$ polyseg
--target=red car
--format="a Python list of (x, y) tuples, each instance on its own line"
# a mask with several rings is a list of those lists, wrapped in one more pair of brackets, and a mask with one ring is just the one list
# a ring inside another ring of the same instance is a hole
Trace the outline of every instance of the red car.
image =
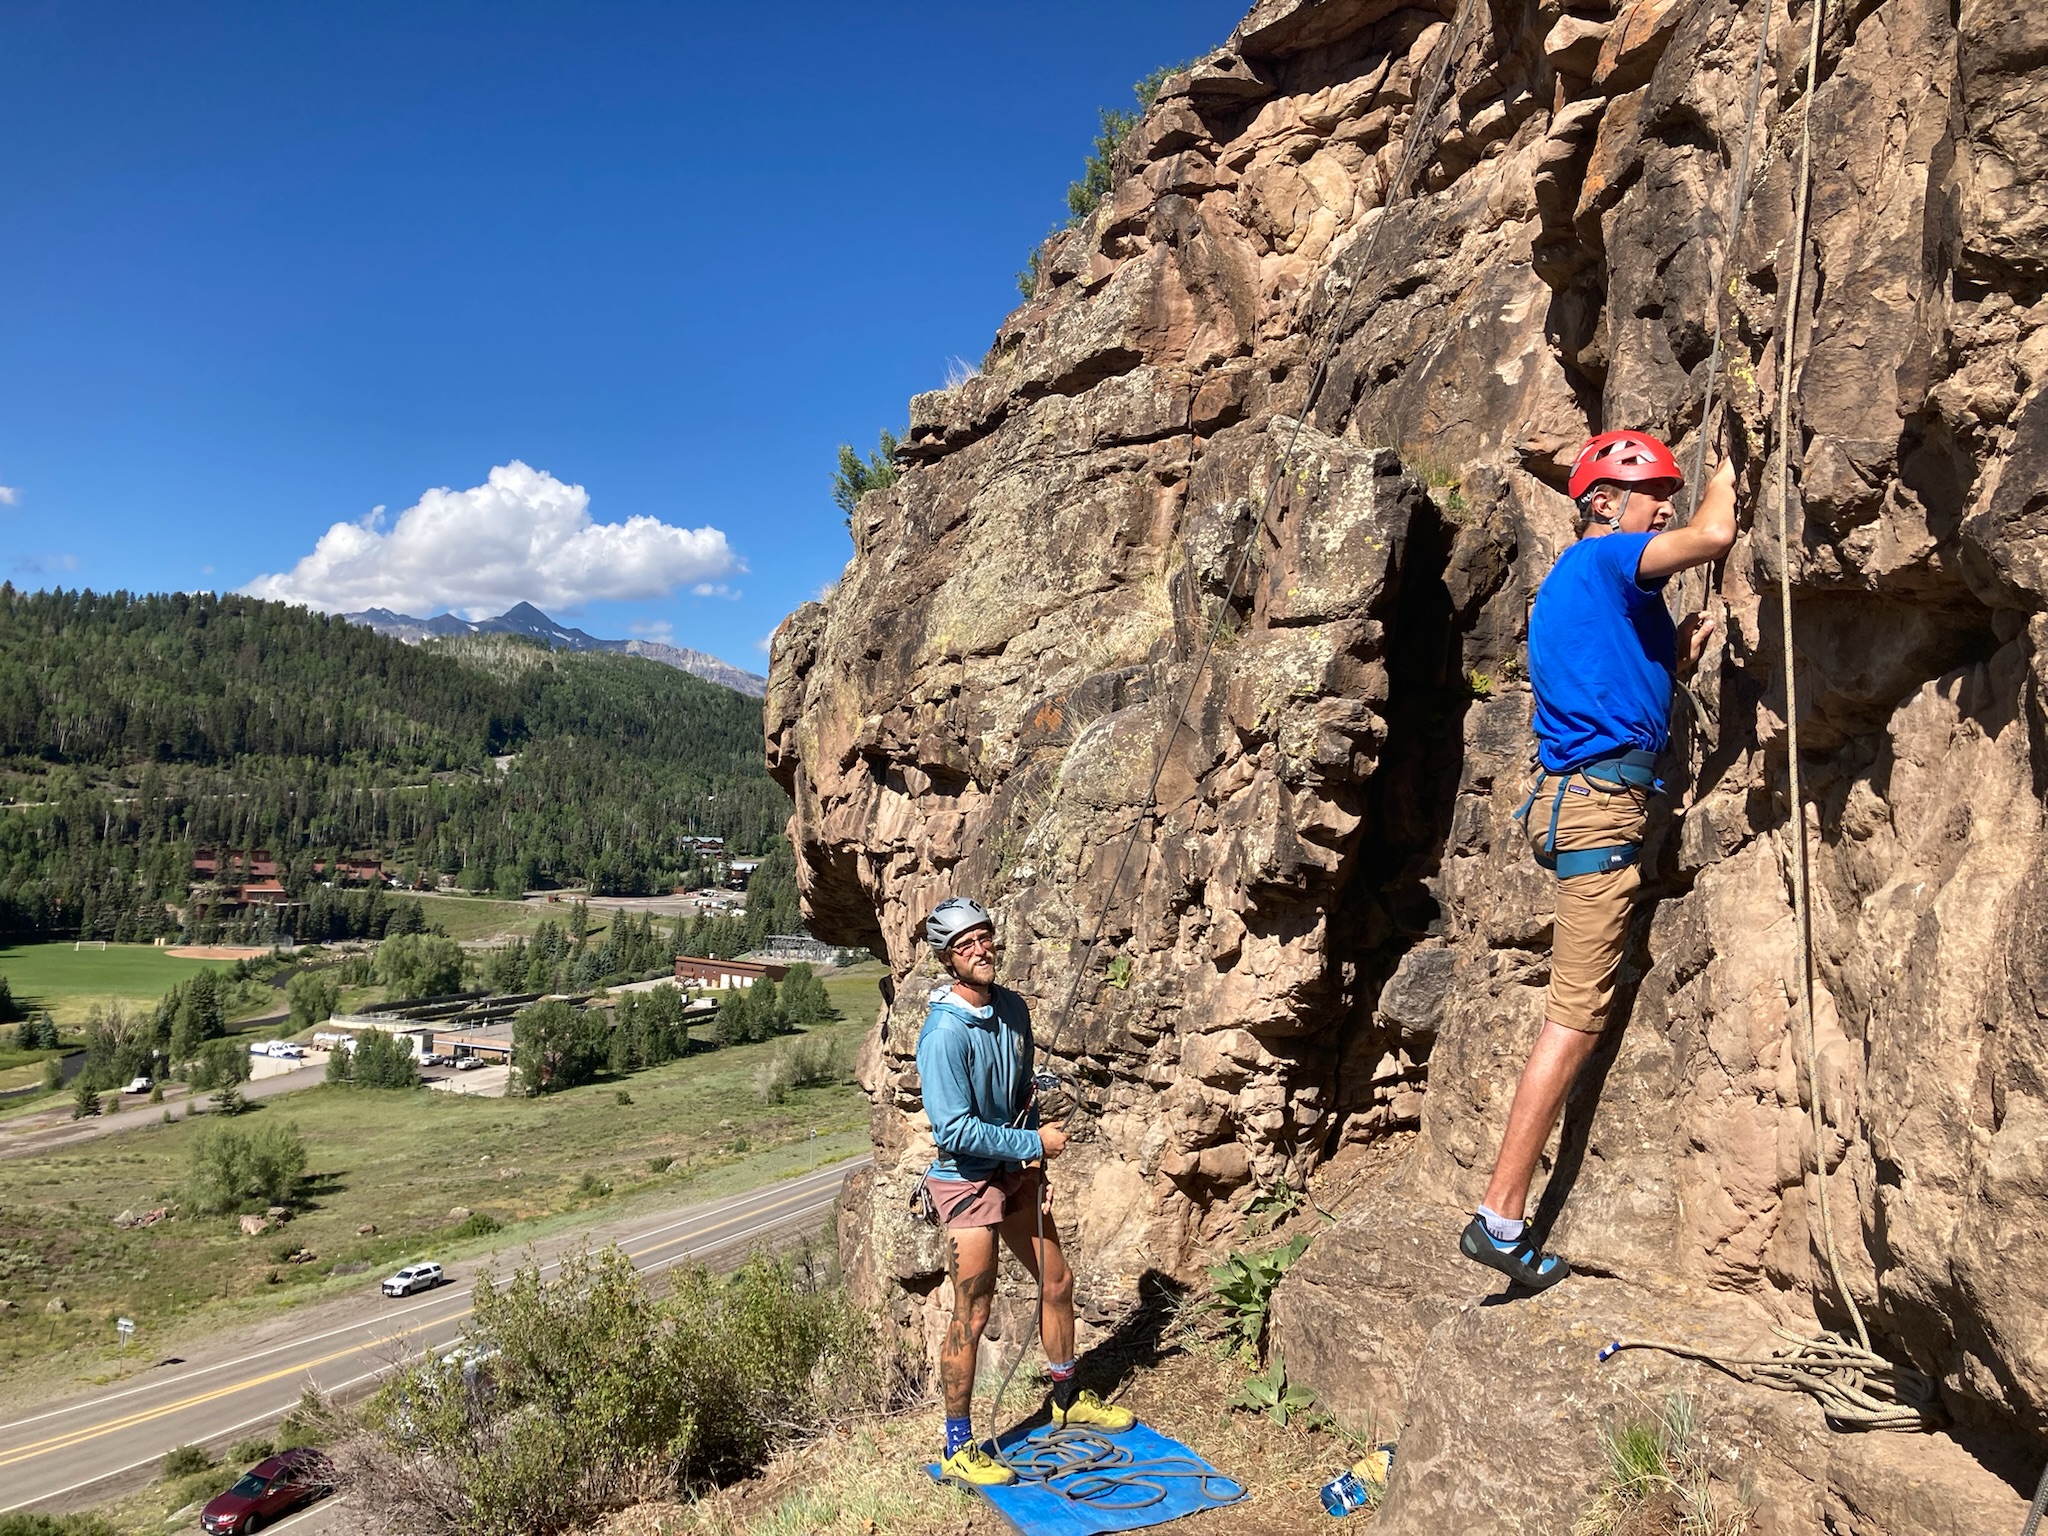
[(302, 1447), (267, 1458), (245, 1473), (230, 1489), (207, 1502), (201, 1514), (201, 1529), (216, 1536), (255, 1532), (288, 1513), (332, 1492), (332, 1471), (325, 1457), (315, 1450)]

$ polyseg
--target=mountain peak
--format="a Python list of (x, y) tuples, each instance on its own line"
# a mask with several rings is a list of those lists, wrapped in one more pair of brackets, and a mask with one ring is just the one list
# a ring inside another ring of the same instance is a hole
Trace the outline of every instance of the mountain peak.
[(602, 639), (575, 628), (563, 626), (529, 602), (521, 601), (496, 617), (472, 621), (445, 612), (425, 620), (379, 608), (343, 614), (341, 618), (414, 645), (427, 639), (466, 634), (511, 633), (539, 640), (554, 648), (639, 655), (749, 696), (763, 697), (767, 680), (703, 652), (658, 642)]

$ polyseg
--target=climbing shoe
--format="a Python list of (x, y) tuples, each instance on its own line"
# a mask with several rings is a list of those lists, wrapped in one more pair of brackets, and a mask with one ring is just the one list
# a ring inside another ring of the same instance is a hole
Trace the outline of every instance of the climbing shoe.
[(1110, 1434), (1120, 1433), (1133, 1427), (1136, 1417), (1130, 1409), (1105, 1403), (1094, 1392), (1084, 1390), (1077, 1393), (1072, 1405), (1062, 1408), (1055, 1400), (1050, 1407), (1051, 1422), (1055, 1428), (1087, 1428)]
[(971, 1442), (945, 1458), (939, 1464), (941, 1478), (972, 1487), (1001, 1486), (1016, 1482), (1016, 1473), (992, 1457), (981, 1442)]
[(1526, 1227), (1522, 1239), (1503, 1247), (1490, 1233), (1481, 1218), (1475, 1216), (1463, 1231), (1459, 1241), (1460, 1250), (1467, 1258), (1497, 1270), (1530, 1291), (1542, 1291), (1567, 1278), (1571, 1272), (1569, 1265), (1560, 1255), (1542, 1252), (1530, 1239)]

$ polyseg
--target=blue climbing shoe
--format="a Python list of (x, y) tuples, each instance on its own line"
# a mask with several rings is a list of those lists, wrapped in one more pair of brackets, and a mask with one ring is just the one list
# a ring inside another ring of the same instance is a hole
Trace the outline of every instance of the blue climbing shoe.
[(1544, 1252), (1531, 1241), (1526, 1226), (1521, 1240), (1504, 1247), (1489, 1232), (1480, 1217), (1474, 1216), (1462, 1233), (1459, 1242), (1460, 1251), (1469, 1259), (1498, 1271), (1532, 1292), (1540, 1292), (1567, 1278), (1571, 1272), (1569, 1264), (1559, 1255)]

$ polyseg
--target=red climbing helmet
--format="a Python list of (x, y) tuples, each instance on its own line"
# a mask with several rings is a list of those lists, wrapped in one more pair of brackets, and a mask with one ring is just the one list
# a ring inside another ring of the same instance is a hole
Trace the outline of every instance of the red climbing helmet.
[(1613, 431), (1588, 438), (1573, 464), (1568, 486), (1571, 499), (1578, 501), (1596, 484), (1603, 481), (1630, 483), (1668, 480), (1682, 484), (1684, 477), (1677, 461), (1667, 445), (1645, 434), (1631, 431)]

